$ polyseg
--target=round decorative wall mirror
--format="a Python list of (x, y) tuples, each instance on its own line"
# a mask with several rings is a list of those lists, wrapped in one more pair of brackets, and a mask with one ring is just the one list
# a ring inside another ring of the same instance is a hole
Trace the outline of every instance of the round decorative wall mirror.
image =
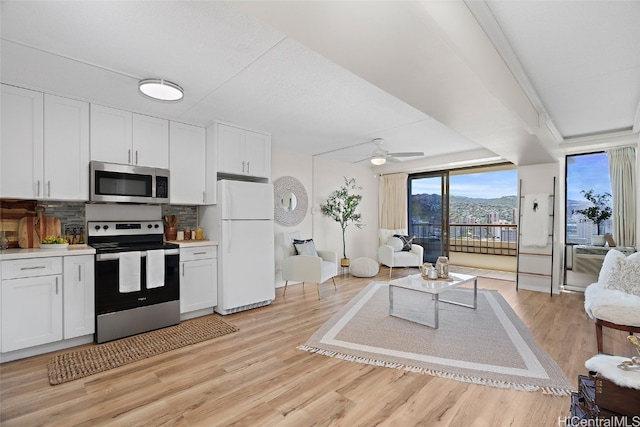
[(306, 190), (300, 181), (293, 177), (289, 176), (285, 176), (278, 179), (274, 182), (274, 217), (277, 222), (286, 226), (293, 226), (298, 224), (305, 218), (308, 207), (308, 200)]

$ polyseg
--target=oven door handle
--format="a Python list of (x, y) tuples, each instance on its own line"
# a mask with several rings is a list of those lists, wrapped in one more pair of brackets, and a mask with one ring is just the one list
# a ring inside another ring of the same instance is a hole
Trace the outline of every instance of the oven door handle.
[[(120, 252), (115, 252), (117, 253), (96, 254), (96, 262), (102, 261), (117, 260), (120, 258)], [(165, 255), (179, 255), (179, 249), (168, 249), (164, 251)], [(147, 251), (141, 251), (140, 254), (141, 258), (146, 257)]]

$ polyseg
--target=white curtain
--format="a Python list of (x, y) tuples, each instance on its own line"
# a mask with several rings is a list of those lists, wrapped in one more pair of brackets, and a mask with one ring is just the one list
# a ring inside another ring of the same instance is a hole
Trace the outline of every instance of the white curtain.
[(379, 228), (388, 229), (407, 229), (408, 204), (407, 191), (407, 186), (408, 174), (401, 173), (384, 175), (380, 181), (379, 190)]
[(635, 169), (636, 159), (636, 151), (634, 147), (625, 147), (605, 151), (608, 156), (612, 190), (612, 205), (613, 238), (617, 246), (635, 246), (636, 226), (636, 173)]

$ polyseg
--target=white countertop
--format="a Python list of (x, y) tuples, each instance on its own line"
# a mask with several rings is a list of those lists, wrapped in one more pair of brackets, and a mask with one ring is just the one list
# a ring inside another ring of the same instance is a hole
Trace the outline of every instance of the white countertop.
[(94, 248), (84, 245), (72, 245), (65, 249), (51, 249), (29, 248), (24, 248), (8, 249), (0, 252), (0, 260), (9, 260), (48, 257), (84, 255), (92, 255), (96, 252)]
[(209, 246), (217, 246), (218, 242), (217, 241), (209, 240), (169, 240), (168, 243), (172, 243), (177, 244), (181, 247), (188, 247)]

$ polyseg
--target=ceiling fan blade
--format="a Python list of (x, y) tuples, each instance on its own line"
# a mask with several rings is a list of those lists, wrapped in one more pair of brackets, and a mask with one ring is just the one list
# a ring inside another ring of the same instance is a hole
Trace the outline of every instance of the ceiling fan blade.
[(399, 152), (397, 153), (390, 153), (386, 154), (389, 156), (398, 157), (419, 157), (424, 156), (424, 153), (422, 152)]
[(396, 163), (400, 162), (400, 160), (394, 157), (392, 157), (388, 156), (387, 158), (386, 156), (386, 160), (391, 163)]

